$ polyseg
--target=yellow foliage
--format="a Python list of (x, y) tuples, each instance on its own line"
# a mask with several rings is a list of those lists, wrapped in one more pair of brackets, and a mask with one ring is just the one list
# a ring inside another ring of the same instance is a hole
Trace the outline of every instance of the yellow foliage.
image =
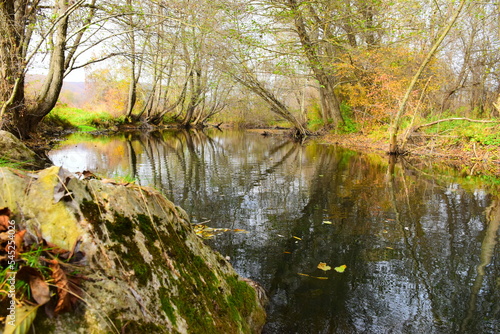
[[(382, 47), (353, 52), (347, 55), (337, 67), (337, 72), (345, 83), (338, 89), (341, 99), (355, 110), (362, 110), (361, 117), (363, 121), (374, 124), (378, 121), (385, 120), (393, 116), (399, 106), (399, 102), (403, 97), (410, 81), (415, 72), (419, 67), (424, 55), (413, 50), (392, 45), (392, 46)], [(427, 69), (417, 85), (416, 89), (411, 97), (407, 110), (412, 111), (418, 101), (421, 91), (428, 79), (432, 76), (432, 80), (427, 88), (427, 95), (440, 89), (440, 83), (444, 75), (441, 62), (433, 61)]]

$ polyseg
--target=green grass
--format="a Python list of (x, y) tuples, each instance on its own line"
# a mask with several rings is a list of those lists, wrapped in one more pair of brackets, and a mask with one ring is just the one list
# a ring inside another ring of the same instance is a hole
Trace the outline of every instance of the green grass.
[(340, 128), (340, 133), (353, 133), (357, 132), (358, 128), (358, 127), (354, 120), (353, 119), (353, 115), (352, 110), (350, 106), (344, 103), (343, 102), (340, 106), (341, 113), (344, 120), (344, 124)]
[(0, 167), (8, 167), (18, 169), (23, 169), (24, 164), (19, 162), (12, 161), (3, 157), (0, 157)]
[(74, 108), (63, 105), (55, 107), (45, 119), (44, 122), (57, 126), (61, 126), (65, 128), (76, 128), (83, 132), (94, 131), (100, 128), (108, 128), (123, 122), (123, 117), (115, 118), (108, 113), (104, 112), (89, 112), (78, 108)]
[[(446, 136), (453, 138), (454, 143), (475, 143), (484, 146), (496, 146), (500, 145), (500, 122), (496, 123), (478, 123), (461, 120), (456, 120), (439, 123), (422, 129), (427, 134)], [(423, 120), (419, 123), (424, 124), (440, 119), (458, 117), (462, 116), (450, 116), (442, 116), (438, 118), (434, 117)]]

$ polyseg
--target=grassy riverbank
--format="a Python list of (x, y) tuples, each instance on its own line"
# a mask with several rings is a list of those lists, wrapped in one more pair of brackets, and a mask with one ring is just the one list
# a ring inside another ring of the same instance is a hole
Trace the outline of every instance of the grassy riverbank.
[[(467, 175), (487, 174), (500, 176), (500, 122), (472, 122), (466, 119), (454, 120), (454, 114), (439, 118), (451, 120), (432, 124), (439, 119), (433, 116), (416, 120), (410, 124), (410, 118), (400, 132), (402, 137), (406, 136), (409, 128), (416, 129), (407, 136), (405, 148), (408, 157), (428, 157), (435, 161), (453, 165)], [(317, 132), (323, 142), (330, 144), (335, 144), (367, 152), (375, 152), (384, 153), (388, 151), (388, 124), (383, 124), (378, 126), (363, 124), (352, 119), (349, 115), (345, 114), (348, 125), (337, 131), (326, 132), (321, 130)], [(84, 110), (61, 105), (55, 108), (44, 120), (45, 129), (49, 129), (49, 135), (59, 130), (68, 129), (79, 131), (90, 131), (116, 129), (125, 123), (125, 116), (115, 117), (105, 112), (88, 112)], [(309, 122), (309, 128), (313, 131), (320, 129), (322, 121), (318, 120)], [(285, 127), (289, 124), (280, 122), (279, 127)], [(271, 128), (276, 127), (277, 123), (267, 124)], [(225, 126), (231, 126), (231, 123), (226, 123)], [(241, 128), (246, 124), (239, 124)]]
[(46, 125), (58, 127), (64, 129), (74, 129), (80, 131), (95, 131), (101, 129), (106, 129), (110, 127), (119, 125), (124, 123), (125, 119), (125, 116), (113, 117), (110, 113), (104, 112), (88, 112), (82, 109), (69, 107), (65, 105), (57, 105), (51, 112), (42, 122)]

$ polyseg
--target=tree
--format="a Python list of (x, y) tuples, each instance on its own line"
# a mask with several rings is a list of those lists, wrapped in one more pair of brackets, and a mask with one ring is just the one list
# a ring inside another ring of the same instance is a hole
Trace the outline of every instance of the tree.
[(443, 41), (451, 29), (461, 12), (467, 1), (465, 0), (461, 0), (457, 8), (451, 18), (438, 37), (429, 51), (426, 57), (422, 62), (419, 68), (413, 77), (400, 104), (398, 111), (393, 120), (389, 132), (389, 145), (390, 143), (389, 152), (391, 154), (401, 154), (400, 150), (398, 146), (397, 137), (401, 122), (402, 117), (411, 94), (417, 82), (424, 70), (427, 66)]
[[(91, 1), (84, 6), (86, 0), (81, 0), (70, 3), (64, 0), (57, 0), (45, 2), (22, 0), (20, 1), (0, 1), (0, 41), (1, 47), (0, 80), (5, 83), (1, 88), (0, 96), (3, 102), (1, 110), (1, 127), (6, 128), (15, 133), (20, 137), (25, 138), (35, 131), (38, 124), (54, 107), (61, 91), (64, 76), (71, 67), (78, 47), (87, 28), (95, 12), (95, 0)], [(50, 61), (47, 75), (38, 95), (34, 101), (26, 101), (24, 90), (25, 75), (28, 67), (45, 45)], [(73, 34), (69, 36), (70, 17), (74, 15), (78, 10), (83, 18)], [(36, 26), (45, 27), (46, 30), (35, 31)]]
[[(304, 54), (308, 61), (310, 68), (319, 84), (319, 88), (324, 120), (326, 124), (331, 118), (336, 127), (345, 123), (340, 110), (340, 102), (334, 89), (338, 83), (334, 75), (332, 66), (328, 64), (334, 62), (334, 55), (329, 47), (322, 47), (321, 38), (314, 28), (308, 27), (305, 16), (305, 7), (308, 6), (308, 9), (313, 18), (321, 22), (315, 22), (322, 25), (324, 30), (324, 36), (330, 39), (332, 34), (331, 27), (331, 23), (327, 21), (323, 21), (318, 14), (320, 12), (331, 14), (331, 10), (329, 10), (330, 4), (320, 4), (320, 11), (316, 11), (312, 4), (307, 5), (300, 3), (296, 0), (288, 0), (286, 2), (293, 20), (295, 31), (300, 41)], [(327, 55), (326, 60), (321, 55), (322, 50)]]

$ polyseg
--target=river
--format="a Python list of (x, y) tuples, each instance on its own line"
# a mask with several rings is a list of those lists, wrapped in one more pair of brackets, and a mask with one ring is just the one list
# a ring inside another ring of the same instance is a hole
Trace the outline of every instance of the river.
[(311, 141), (305, 144), (294, 143), (281, 136), (262, 136), (258, 133), (239, 131), (218, 131), (214, 129), (203, 132), (167, 131), (147, 134), (127, 133), (110, 136), (94, 136), (87, 134), (73, 134), (48, 154), (53, 162), (74, 172), (88, 170), (104, 178), (119, 177), (158, 188), (171, 200), (185, 209), (192, 218), (192, 223), (202, 223), (206, 226), (242, 230), (220, 234), (206, 241), (230, 260), (237, 272), (260, 283), (269, 293), (268, 320), (263, 333), (500, 333), (500, 256), (498, 240), (500, 221), (500, 198), (497, 191), (472, 184), (459, 177), (437, 175), (429, 164), (416, 166), (402, 161), (391, 168), (386, 157), (373, 154), (364, 154), (334, 146), (324, 145)]

